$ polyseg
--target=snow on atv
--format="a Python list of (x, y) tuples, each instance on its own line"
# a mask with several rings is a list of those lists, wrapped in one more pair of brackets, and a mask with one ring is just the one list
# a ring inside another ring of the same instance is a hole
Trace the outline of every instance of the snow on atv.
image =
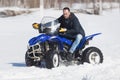
[[(41, 22), (40, 24), (36, 23), (33, 24), (33, 28), (38, 29), (40, 34), (37, 36), (29, 40), (28, 45), (29, 43), (27, 51), (25, 55), (25, 58), (26, 66), (43, 66), (49, 69), (56, 67), (58, 67), (61, 62), (68, 62), (66, 56), (68, 51), (71, 46), (74, 39), (71, 40), (60, 36), (58, 35), (59, 31), (65, 30), (63, 29), (64, 28), (60, 29), (60, 24), (55, 18), (51, 17), (44, 17)], [(74, 64), (78, 64), (86, 62), (92, 64), (99, 64), (103, 62), (103, 55), (101, 51), (101, 50), (96, 47), (91, 47), (85, 48), (86, 45), (89, 45), (89, 41), (93, 39), (96, 36), (102, 34), (100, 33), (95, 33), (97, 34), (93, 34), (85, 37), (84, 36), (77, 48), (74, 54), (74, 59), (70, 62), (74, 62)]]

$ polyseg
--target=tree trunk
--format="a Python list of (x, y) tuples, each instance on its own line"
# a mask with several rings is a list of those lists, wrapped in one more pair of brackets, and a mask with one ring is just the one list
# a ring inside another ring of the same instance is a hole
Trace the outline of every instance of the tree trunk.
[(119, 1), (119, 11), (120, 9), (120, 0)]
[(95, 0), (91, 0), (93, 1), (93, 9), (95, 9)]
[(58, 0), (59, 5), (59, 9), (61, 9), (62, 0)]
[(55, 0), (54, 4), (54, 8), (57, 8), (58, 6), (58, 0)]
[(113, 9), (112, 2), (112, 0), (110, 0), (111, 7), (111, 11)]
[(43, 17), (43, 12), (44, 14), (43, 10), (44, 12), (44, 1), (42, 0), (40, 0), (40, 16)]
[(73, 1), (74, 0), (69, 0), (70, 2), (69, 3), (69, 7), (72, 7)]
[(99, 11), (101, 15), (103, 10), (102, 4), (102, 0), (99, 0), (99, 6), (100, 10), (99, 8), (100, 11)]

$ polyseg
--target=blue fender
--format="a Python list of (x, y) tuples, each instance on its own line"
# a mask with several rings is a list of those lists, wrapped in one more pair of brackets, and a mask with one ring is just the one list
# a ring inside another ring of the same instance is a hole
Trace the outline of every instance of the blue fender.
[(86, 40), (91, 40), (96, 36), (101, 34), (103, 33), (95, 33), (97, 34), (93, 34), (85, 37)]
[(50, 38), (51, 37), (45, 34), (40, 34), (39, 36), (35, 37), (33, 37), (33, 38), (28, 41), (30, 42), (28, 42), (30, 46), (33, 45), (34, 45), (38, 42), (44, 42)]
[(85, 37), (84, 36), (80, 43), (78, 47), (78, 48), (82, 48), (82, 47), (87, 40), (91, 40), (96, 36), (101, 34), (103, 33), (95, 33), (97, 34), (93, 34)]

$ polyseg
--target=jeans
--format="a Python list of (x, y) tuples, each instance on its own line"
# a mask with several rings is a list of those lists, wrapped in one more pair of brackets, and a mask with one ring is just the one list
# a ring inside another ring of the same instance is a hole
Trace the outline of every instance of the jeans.
[(74, 53), (74, 52), (79, 44), (82, 38), (82, 35), (81, 34), (77, 34), (76, 38), (71, 47), (69, 51), (70, 53)]

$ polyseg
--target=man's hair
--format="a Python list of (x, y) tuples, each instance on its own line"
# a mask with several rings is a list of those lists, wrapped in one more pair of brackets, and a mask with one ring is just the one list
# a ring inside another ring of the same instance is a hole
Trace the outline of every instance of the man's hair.
[(64, 7), (63, 10), (68, 10), (70, 13), (70, 8), (68, 7)]

